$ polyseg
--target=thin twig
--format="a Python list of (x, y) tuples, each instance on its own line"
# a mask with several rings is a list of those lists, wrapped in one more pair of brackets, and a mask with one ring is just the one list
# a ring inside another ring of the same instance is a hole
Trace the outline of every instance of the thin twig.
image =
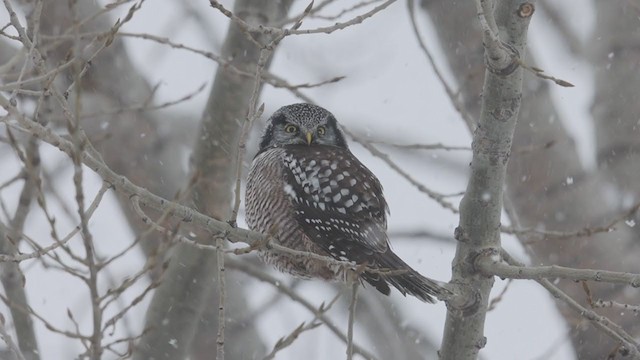
[[(147, 260), (144, 266), (139, 270), (135, 273), (128, 276), (122, 280), (121, 284), (117, 286), (111, 287), (99, 298), (99, 302), (102, 303), (101, 310), (105, 311), (111, 303), (117, 300), (122, 293), (133, 285), (137, 283), (140, 279), (144, 278), (147, 273), (157, 265), (155, 257), (151, 256)], [(152, 284), (151, 290), (158, 284)]]
[(9, 299), (0, 293), (0, 299), (8, 306), (13, 306), (17, 308), (26, 314), (31, 314), (45, 326), (48, 330), (73, 339), (79, 339), (85, 341), (89, 340), (89, 337), (82, 334), (64, 330), (58, 328), (49, 322), (42, 316), (34, 311), (28, 304), (18, 304), (14, 303)]
[(17, 345), (12, 339), (5, 327), (5, 321), (4, 316), (0, 315), (1, 319), (0, 320), (0, 336), (7, 346), (9, 350), (13, 353), (17, 360), (26, 360), (22, 352)]
[(365, 148), (374, 156), (382, 160), (395, 171), (409, 182), (421, 192), (424, 193), (443, 207), (454, 213), (458, 213), (458, 209), (454, 207), (451, 203), (445, 200), (443, 195), (427, 188), (402, 169), (385, 153), (376, 148), (375, 146), (357, 136), (345, 127), (342, 127), (343, 131), (351, 137), (355, 141), (362, 145)]
[[(100, 305), (100, 298), (98, 284), (99, 268), (97, 264), (97, 258), (93, 236), (89, 228), (87, 213), (85, 208), (84, 179), (84, 171), (82, 163), (82, 158), (86, 143), (83, 138), (79, 124), (80, 120), (82, 87), (78, 87), (75, 92), (75, 103), (74, 112), (68, 114), (67, 121), (67, 127), (73, 146), (71, 157), (74, 171), (73, 180), (77, 210), (80, 221), (80, 231), (85, 253), (85, 257), (82, 263), (88, 268), (89, 276), (86, 282), (89, 290), (92, 313), (92, 332), (90, 338), (90, 344), (89, 355), (92, 360), (100, 360), (104, 350), (102, 346), (103, 335), (102, 328), (103, 311)], [(79, 84), (87, 67), (76, 63), (73, 69), (73, 81), (65, 93), (67, 96), (75, 84)], [(77, 23), (77, 8), (72, 4), (70, 5), (73, 21)], [(75, 39), (73, 51), (77, 54), (81, 53), (80, 42)], [(78, 29), (73, 33), (78, 34)], [(98, 50), (93, 55), (97, 56)]]
[(274, 359), (277, 352), (285, 348), (294, 342), (302, 333), (319, 327), (323, 323), (313, 320), (307, 323), (303, 322), (297, 327), (289, 334), (285, 337), (280, 338), (274, 346), (274, 349), (268, 354), (264, 358), (264, 360), (270, 360)]
[(338, 13), (334, 15), (325, 15), (315, 14), (309, 16), (311, 17), (320, 19), (333, 21), (337, 19), (350, 12), (352, 12), (360, 8), (382, 1), (383, 0), (366, 0), (349, 7), (342, 10)]
[(23, 179), (25, 179), (26, 175), (23, 171), (21, 171), (13, 177), (4, 182), (5, 183), (0, 184), (0, 190), (2, 190), (7, 187), (11, 185), (17, 181)]
[[(308, 301), (287, 287), (282, 284), (282, 282), (252, 265), (246, 262), (241, 262), (233, 258), (228, 258), (226, 261), (227, 267), (230, 268), (241, 271), (256, 279), (270, 284), (278, 289), (278, 291), (282, 292), (294, 301), (298, 303), (307, 309), (312, 313), (317, 316), (318, 320), (322, 321), (328, 328), (331, 331), (346, 344), (347, 342), (347, 337), (327, 316), (322, 313), (318, 312), (318, 309)], [(375, 355), (362, 348), (358, 345), (354, 343), (353, 345), (354, 353), (360, 354), (362, 356), (366, 359), (376, 359)]]
[[(27, 54), (27, 59), (31, 59), (35, 54), (35, 52), (38, 41), (40, 18), (43, 6), (43, 0), (36, 1), (33, 17), (34, 21), (33, 36), (32, 41)], [(16, 82), (20, 83), (25, 74), (29, 64), (30, 64), (30, 61), (25, 61), (21, 69)], [(11, 100), (15, 101), (19, 88), (15, 88), (12, 92), (10, 96)]]
[[(236, 161), (235, 182), (235, 195), (233, 208), (229, 223), (235, 226), (240, 205), (241, 189), (241, 177), (242, 165), (246, 150), (246, 144), (249, 133), (256, 119), (260, 117), (264, 110), (264, 103), (258, 107), (258, 98), (261, 87), (263, 75), (262, 74), (266, 66), (269, 59), (277, 46), (286, 35), (283, 31), (277, 36), (267, 45), (261, 49), (257, 63), (253, 90), (250, 97), (247, 117), (241, 129)], [(302, 21), (312, 8), (313, 0), (312, 0), (296, 23), (292, 24), (292, 29), (297, 29), (302, 25)], [(237, 18), (234, 14), (232, 18)]]
[(544, 74), (544, 70), (527, 64), (521, 59), (517, 58), (516, 61), (520, 66), (527, 70), (534, 75), (542, 79), (551, 81), (562, 87), (574, 87), (575, 85), (565, 80), (559, 79), (555, 77), (550, 75)]
[[(173, 42), (170, 38), (156, 36), (151, 34), (141, 33), (119, 32), (115, 36), (138, 38), (153, 41), (157, 43), (166, 45), (172, 48), (188, 51), (202, 56), (219, 64), (222, 69), (241, 76), (255, 78), (256, 73), (240, 69), (232, 64), (230, 61), (209, 51), (199, 49), (179, 43)], [(314, 83), (290, 84), (281, 80), (280, 77), (270, 73), (266, 68), (262, 70), (262, 80), (266, 83), (276, 88), (298, 89), (301, 88), (312, 88), (322, 86), (328, 84), (335, 83), (345, 78), (345, 76), (336, 76), (329, 79)], [(84, 34), (87, 36), (93, 36), (93, 34)], [(1, 85), (0, 89), (3, 89)]]
[(469, 151), (472, 149), (467, 146), (453, 146), (445, 145), (441, 143), (429, 144), (404, 144), (390, 143), (375, 141), (371, 141), (371, 143), (376, 144), (380, 144), (394, 147), (402, 149), (421, 150), (440, 150), (451, 151), (460, 150)]
[[(105, 38), (95, 38), (94, 41), (104, 40), (92, 54), (85, 59), (83, 59), (83, 65), (76, 74), (76, 76), (64, 92), (65, 98), (76, 88), (78, 83), (84, 76), (89, 69), (91, 64), (98, 55), (113, 42), (115, 35), (121, 27), (131, 20), (136, 12), (140, 10), (145, 0), (140, 0), (139, 2), (131, 6), (128, 12), (121, 20), (119, 19), (109, 30)], [(75, 37), (74, 45), (80, 47), (79, 27), (73, 27)], [(81, 53), (81, 51), (77, 51), (76, 53)], [(74, 21), (76, 24), (78, 21)], [(77, 91), (79, 94), (79, 89)]]
[[(143, 223), (148, 224), (150, 228), (164, 234), (172, 236), (177, 242), (187, 244), (204, 250), (217, 251), (218, 249), (217, 245), (210, 245), (201, 243), (179, 234), (174, 234), (174, 231), (168, 229), (159, 224), (158, 221), (153, 221), (142, 209), (140, 203), (140, 196), (136, 195), (131, 195), (131, 203), (134, 210), (140, 217), (140, 219)], [(172, 208), (166, 208), (160, 218), (162, 219), (169, 215), (173, 215), (171, 209)], [(224, 234), (224, 232), (220, 232), (220, 234)], [(233, 253), (233, 250), (228, 251)]]
[(351, 298), (349, 309), (348, 325), (347, 340), (347, 347), (346, 352), (347, 356), (347, 360), (353, 360), (353, 341), (354, 329), (355, 317), (357, 298), (357, 293), (359, 282), (356, 275), (352, 271), (351, 273), (350, 280), (352, 289)]
[[(309, 16), (316, 14), (329, 5), (337, 1), (338, 0), (325, 0), (314, 6), (309, 12)], [(283, 27), (288, 24), (297, 22), (302, 15), (302, 13), (297, 15), (284, 19), (272, 24), (272, 26), (277, 27)]]
[(436, 64), (433, 56), (421, 36), (416, 20), (414, 0), (407, 0), (408, 9), (413, 30), (420, 47), (427, 58), (433, 70), (440, 82), (453, 106), (463, 119), (472, 133), (475, 128), (476, 124), (474, 120), (466, 110), (464, 105), (458, 96), (453, 90), (446, 80)]
[[(303, 322), (289, 334), (285, 337), (280, 338), (275, 344), (273, 349), (270, 353), (265, 356), (264, 360), (272, 360), (278, 352), (291, 345), (303, 332), (315, 329), (323, 323), (317, 322), (318, 316), (316, 315), (311, 321), (307, 323)], [(317, 308), (318, 314), (325, 314), (342, 295), (338, 293), (329, 303), (328, 305), (325, 305), (324, 302)]]
[(109, 115), (110, 116), (117, 115), (128, 112), (145, 111), (154, 111), (163, 109), (174, 106), (187, 101), (191, 100), (200, 93), (206, 88), (206, 83), (204, 83), (195, 90), (177, 99), (154, 105), (149, 105), (146, 101), (140, 104), (126, 107), (120, 107), (112, 111), (106, 111), (83, 114), (81, 115), (81, 119), (87, 119), (96, 117)]
[[(612, 339), (624, 344), (625, 350), (629, 352), (634, 359), (640, 359), (640, 346), (634, 338), (618, 325), (606, 317), (598, 314), (591, 310), (584, 307), (564, 292), (554, 285), (548, 279), (534, 279), (544, 287), (556, 298), (561, 300), (574, 310), (598, 329), (609, 335)], [(507, 263), (513, 266), (524, 267), (524, 265), (516, 260), (505, 252), (503, 257)]]
[(117, 313), (107, 320), (104, 325), (102, 331), (106, 331), (110, 327), (112, 327), (111, 336), (115, 333), (116, 324), (120, 319), (124, 317), (129, 310), (141, 302), (152, 290), (156, 288), (160, 284), (157, 282), (153, 282), (146, 287), (141, 293), (132, 300), (123, 308)]
[(294, 35), (315, 34), (320, 33), (329, 34), (339, 30), (362, 23), (367, 19), (371, 17), (385, 9), (395, 2), (397, 0), (389, 0), (375, 7), (371, 10), (361, 15), (356, 16), (350, 20), (343, 22), (339, 22), (331, 26), (324, 27), (320, 27), (315, 29), (310, 29), (296, 30), (286, 31), (288, 35)]
[(513, 279), (509, 278), (511, 279), (508, 279), (506, 284), (500, 293), (490, 301), (487, 310), (487, 312), (491, 311), (495, 309), (498, 303), (499, 303), (503, 300), (504, 296), (512, 283), (513, 283)]
[[(543, 230), (532, 228), (514, 228), (506, 226), (502, 226), (501, 228), (504, 233), (519, 235), (539, 235), (541, 239), (563, 239), (581, 237), (588, 237), (600, 233), (605, 233), (613, 231), (618, 223), (622, 222), (636, 214), (640, 209), (640, 201), (633, 206), (612, 219), (606, 224), (602, 226), (588, 227), (573, 231), (565, 231)], [(541, 240), (530, 239), (522, 243), (526, 244), (536, 242)]]
[(75, 64), (76, 58), (73, 58), (68, 61), (57, 66), (53, 69), (47, 71), (39, 75), (35, 76), (19, 81), (12, 82), (0, 85), (0, 90), (5, 91), (17, 89), (33, 84), (41, 82), (47, 81), (61, 72), (69, 68)]
[(218, 271), (217, 275), (218, 285), (218, 330), (216, 342), (216, 360), (224, 360), (225, 356), (224, 350), (225, 334), (225, 301), (226, 297), (225, 280), (225, 255), (223, 251), (223, 238), (219, 237), (216, 239), (217, 253), (217, 261)]
[(258, 48), (263, 48), (265, 44), (262, 44), (254, 38), (253, 34), (263, 34), (267, 35), (272, 34), (280, 35), (282, 33), (282, 29), (268, 27), (264, 25), (253, 26), (226, 8), (216, 0), (209, 0), (210, 5), (232, 21), (232, 22), (236, 24), (240, 30), (250, 42), (251, 42)]
[[(0, 262), (20, 262), (25, 260), (38, 258), (58, 248), (67, 244), (81, 229), (81, 225), (77, 225), (72, 231), (63, 238), (44, 248), (39, 248), (35, 251), (27, 254), (8, 255), (0, 254)], [(94, 199), (86, 211), (87, 218), (91, 218), (101, 202), (103, 197), (107, 190), (111, 188), (110, 184), (104, 182), (101, 188), (96, 195)]]
[(606, 300), (598, 299), (590, 305), (595, 308), (614, 308), (622, 310), (630, 310), (635, 316), (640, 315), (640, 305), (633, 305), (622, 303), (617, 302), (613, 300)]
[[(388, 0), (369, 11), (344, 22), (339, 22), (331, 26), (300, 30), (296, 27), (289, 29), (285, 29), (260, 25), (261, 26), (253, 26), (240, 18), (227, 9), (216, 0), (210, 0), (211, 6), (217, 9), (223, 14), (236, 23), (246, 34), (255, 33), (269, 34), (278, 36), (282, 35), (286, 36), (293, 35), (316, 34), (321, 33), (328, 34), (359, 24), (385, 9), (398, 0)], [(311, 8), (296, 19), (297, 22), (308, 14)]]
[[(482, 254), (478, 255), (474, 263), (477, 269), (486, 275), (493, 275), (501, 278), (520, 279), (530, 279), (534, 280), (543, 279), (566, 279), (576, 281), (589, 281), (615, 283), (630, 285), (637, 288), (640, 287), (640, 274), (589, 269), (580, 269), (564, 267), (555, 265), (531, 267), (529, 266), (518, 266), (510, 265), (506, 259), (511, 258), (503, 249), (500, 256), (492, 253)], [(505, 259), (506, 262), (501, 261), (501, 257)]]

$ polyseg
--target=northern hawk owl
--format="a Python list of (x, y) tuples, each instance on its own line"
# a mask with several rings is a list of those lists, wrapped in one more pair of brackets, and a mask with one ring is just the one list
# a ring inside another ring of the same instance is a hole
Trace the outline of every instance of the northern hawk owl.
[[(313, 253), (365, 266), (359, 277), (387, 296), (392, 285), (405, 295), (410, 294), (425, 302), (434, 302), (433, 297), (442, 298), (451, 294), (441, 283), (424, 277), (410, 267), (390, 249), (386, 230), (388, 207), (382, 192), (382, 187), (377, 177), (351, 153), (334, 116), (322, 107), (309, 104), (292, 104), (277, 110), (269, 119), (248, 177), (246, 195), (246, 220), (251, 229), (271, 236), (275, 242), (292, 249)], [(326, 279), (344, 279), (344, 268), (316, 257), (302, 256), (274, 250), (261, 251), (261, 257), (282, 271), (303, 277), (318, 277)]]

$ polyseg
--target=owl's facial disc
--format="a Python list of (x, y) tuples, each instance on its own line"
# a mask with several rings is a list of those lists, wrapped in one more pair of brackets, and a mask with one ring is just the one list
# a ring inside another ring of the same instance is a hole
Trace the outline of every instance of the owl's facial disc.
[(321, 144), (332, 145), (331, 141), (324, 138), (328, 133), (332, 133), (326, 127), (326, 121), (320, 121), (319, 123), (309, 126), (305, 124), (297, 119), (290, 119), (291, 122), (287, 121), (275, 126), (278, 127), (274, 134), (278, 141), (285, 144), (300, 145), (309, 145)]
[(310, 104), (292, 104), (284, 107), (275, 112), (270, 119), (269, 123), (260, 143), (260, 149), (265, 149), (272, 146), (293, 145), (305, 145), (309, 146), (318, 145), (326, 145), (347, 148), (345, 139), (338, 127), (336, 120), (331, 113), (320, 107)]

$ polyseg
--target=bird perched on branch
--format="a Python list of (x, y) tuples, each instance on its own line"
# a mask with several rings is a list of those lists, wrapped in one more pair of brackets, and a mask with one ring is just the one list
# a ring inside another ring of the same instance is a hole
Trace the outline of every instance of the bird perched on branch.
[[(250, 229), (272, 236), (274, 242), (296, 251), (266, 250), (261, 252), (261, 257), (280, 270), (300, 277), (318, 277), (326, 279), (344, 279), (346, 267), (337, 262), (354, 264), (360, 277), (385, 295), (390, 294), (390, 284), (405, 295), (410, 294), (426, 302), (434, 302), (434, 297), (444, 299), (452, 294), (441, 283), (422, 276), (403, 261), (390, 249), (386, 231), (388, 207), (382, 192), (382, 187), (377, 177), (351, 153), (334, 116), (322, 107), (304, 103), (285, 106), (276, 111), (269, 120), (248, 176), (246, 195), (246, 219)], [(309, 256), (308, 253), (329, 257), (338, 261), (328, 261), (318, 256)]]

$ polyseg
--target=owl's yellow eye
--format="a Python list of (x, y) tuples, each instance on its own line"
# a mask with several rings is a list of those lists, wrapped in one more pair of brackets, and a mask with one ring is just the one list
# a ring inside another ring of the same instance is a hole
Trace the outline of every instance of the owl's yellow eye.
[(321, 136), (325, 135), (326, 132), (326, 128), (322, 126), (319, 126), (317, 129), (317, 134)]
[(290, 124), (289, 124), (285, 126), (285, 132), (290, 133), (296, 133), (298, 130), (297, 126)]

